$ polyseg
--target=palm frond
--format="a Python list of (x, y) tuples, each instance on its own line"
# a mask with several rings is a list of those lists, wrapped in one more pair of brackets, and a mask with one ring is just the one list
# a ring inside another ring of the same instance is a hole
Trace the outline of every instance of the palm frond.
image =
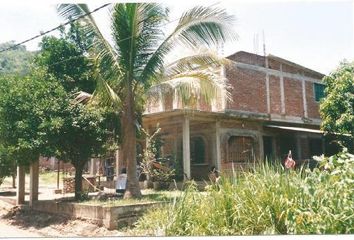
[(97, 80), (97, 85), (95, 90), (92, 96), (91, 103), (100, 104), (98, 105), (107, 106), (112, 106), (118, 109), (122, 109), (122, 102), (120, 98), (107, 81), (105, 81), (102, 77), (98, 77)]
[(99, 65), (101, 69), (102, 74), (106, 76), (106, 78), (113, 78), (120, 74), (121, 74), (121, 68), (119, 64), (118, 59), (119, 55), (117, 54), (109, 43), (104, 37), (91, 14), (89, 14), (90, 10), (86, 4), (61, 4), (57, 6), (58, 14), (67, 19), (77, 18), (85, 14), (88, 14), (88, 15), (83, 18), (79, 20), (82, 28), (87, 36), (94, 36), (94, 40), (92, 45), (92, 49), (94, 50), (96, 57), (99, 61)]
[(214, 100), (218, 100), (221, 98), (231, 99), (231, 97), (228, 90), (228, 86), (225, 79), (221, 77), (220, 72), (216, 71), (195, 70), (169, 76), (171, 77), (164, 79), (166, 80), (152, 87), (148, 94), (149, 97), (158, 97), (160, 92), (164, 96), (176, 90), (178, 95), (182, 99), (182, 103), (184, 106), (189, 105), (192, 99), (199, 98), (197, 99), (203, 98), (206, 103), (210, 104)]
[(233, 26), (234, 18), (232, 15), (228, 15), (224, 9), (215, 8), (209, 7), (197, 6), (184, 13), (181, 18), (177, 26), (172, 34), (176, 36), (175, 40), (185, 44), (190, 47), (194, 48), (201, 45), (205, 46), (218, 45), (225, 42), (227, 40), (233, 40), (237, 39), (237, 36), (233, 30)]
[(220, 69), (223, 66), (230, 64), (230, 60), (225, 58), (221, 57), (214, 52), (206, 50), (202, 53), (198, 53), (178, 59), (178, 60), (164, 66), (164, 70), (163, 74), (168, 78), (172, 78), (170, 76), (178, 74), (189, 71), (199, 70), (208, 70), (212, 71), (216, 69)]
[(233, 16), (229, 15), (222, 9), (207, 7), (203, 7), (196, 7), (184, 13), (175, 29), (165, 39), (156, 50), (147, 63), (142, 74), (143, 77), (149, 79), (149, 78), (163, 69), (163, 63), (166, 56), (172, 49), (178, 45), (194, 48), (204, 46), (209, 47), (212, 45), (218, 45), (225, 42), (227, 40), (233, 40), (237, 39), (237, 35), (233, 30), (232, 24), (234, 20)]
[(80, 91), (75, 94), (76, 95), (73, 102), (75, 104), (85, 104), (89, 103), (89, 102), (92, 98), (92, 94), (82, 91)]
[(160, 4), (150, 3), (128, 3), (126, 4), (116, 4), (113, 9), (112, 18), (112, 35), (115, 42), (115, 48), (121, 57), (120, 62), (121, 66), (125, 66), (126, 70), (135, 81), (144, 82), (145, 78), (142, 74), (146, 64), (155, 51), (159, 43), (163, 37), (163, 32), (161, 28), (161, 23), (167, 19), (166, 11)]

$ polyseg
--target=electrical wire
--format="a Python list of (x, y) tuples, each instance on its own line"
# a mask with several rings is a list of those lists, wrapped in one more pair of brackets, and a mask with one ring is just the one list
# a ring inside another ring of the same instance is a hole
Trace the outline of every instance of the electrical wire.
[(41, 37), (58, 29), (69, 24), (74, 22), (91, 14), (97, 11), (110, 5), (112, 3), (107, 3), (109, 4), (105, 4), (97, 8), (92, 11), (82, 15), (72, 20), (70, 20), (51, 29), (34, 36), (28, 39), (16, 44), (4, 49), (2, 49), (1, 48), (0, 53), (10, 50), (19, 46), (23, 44), (31, 41), (37, 38)]
[[(64, 60), (48, 65), (49, 67), (52, 66), (56, 65), (69, 61), (79, 58), (84, 57), (81, 55), (77, 56), (74, 56)], [(177, 21), (181, 18), (176, 18), (161, 25), (161, 27), (167, 26), (167, 25)], [(125, 38), (118, 41), (115, 43), (119, 43), (130, 39), (134, 37), (131, 36), (126, 38)], [(220, 3), (219, 1), (217, 2), (216, 2), (206, 7), (211, 7)]]
[[(101, 9), (110, 5), (112, 4), (110, 3), (101, 6), (95, 9), (94, 10), (80, 16), (75, 19), (66, 22), (54, 28), (47, 31), (43, 32), (40, 34), (21, 42), (5, 49), (0, 50), (0, 53), (10, 50), (17, 47), (18, 46), (33, 40), (39, 37), (43, 36), (60, 28), (78, 20), (87, 16)], [(84, 57), (81, 55), (77, 56), (74, 56), (64, 60), (48, 65), (48, 66), (52, 66), (60, 64), (69, 61), (79, 58)], [(166, 23), (161, 25), (161, 27), (167, 26), (167, 25), (177, 21), (181, 18), (176, 18)], [(126, 38), (125, 38), (118, 41), (115, 43), (119, 43), (130, 39), (134, 37), (131, 36)], [(220, 3), (219, 1), (208, 6), (206, 7), (211, 7)]]

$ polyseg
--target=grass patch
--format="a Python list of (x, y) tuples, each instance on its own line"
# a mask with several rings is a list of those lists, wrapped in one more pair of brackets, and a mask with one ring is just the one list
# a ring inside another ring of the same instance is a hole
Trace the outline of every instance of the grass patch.
[[(47, 171), (39, 173), (39, 180), (41, 184), (50, 184), (50, 185), (58, 183), (57, 182), (57, 175), (58, 173), (54, 171)], [(64, 174), (65, 173), (61, 172), (59, 174), (59, 182), (61, 185), (63, 180)]]
[(81, 202), (79, 203), (82, 204), (98, 205), (105, 206), (120, 206), (138, 204), (142, 203), (163, 202), (171, 202), (173, 201), (181, 195), (181, 191), (157, 191), (146, 189), (148, 190), (142, 190), (142, 198), (138, 199), (124, 199), (121, 197), (118, 198), (114, 197), (102, 200), (97, 200), (93, 199)]
[(321, 159), (321, 169), (316, 169), (312, 172), (308, 169), (302, 169), (295, 171), (287, 171), (267, 165), (260, 166), (252, 172), (234, 173), (232, 177), (223, 177), (219, 185), (213, 185), (209, 186), (206, 194), (201, 194), (193, 184), (184, 192), (181, 197), (168, 206), (164, 206), (157, 210), (148, 211), (136, 224), (136, 232), (151, 235), (163, 234), (169, 236), (235, 235), (286, 234), (335, 234), (354, 233), (354, 193), (353, 189), (354, 179), (354, 155), (342, 153), (336, 156)]

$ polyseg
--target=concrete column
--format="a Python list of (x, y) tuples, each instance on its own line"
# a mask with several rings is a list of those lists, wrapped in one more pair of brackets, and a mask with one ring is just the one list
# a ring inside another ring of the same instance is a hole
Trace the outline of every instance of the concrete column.
[(303, 105), (304, 117), (307, 118), (308, 116), (307, 104), (306, 93), (305, 79), (303, 77), (302, 82), (302, 91)]
[(92, 158), (90, 160), (90, 175), (94, 175), (95, 173), (94, 169), (95, 167), (95, 160), (96, 159)]
[[(227, 90), (223, 89), (221, 91), (222, 96), (221, 94), (221, 108), (222, 110), (226, 109), (226, 91)], [(221, 73), (223, 78), (228, 81), (227, 78), (226, 73), (226, 69), (224, 65), (222, 67)]]
[(17, 175), (16, 179), (17, 183), (16, 196), (16, 205), (19, 205), (24, 204), (25, 194), (25, 170), (23, 166), (17, 166)]
[(185, 116), (183, 120), (183, 169), (185, 174), (184, 176), (185, 180), (190, 179), (191, 177), (190, 158), (190, 122), (189, 118)]
[(280, 88), (281, 104), (281, 114), (285, 114), (285, 98), (284, 85), (283, 72), (282, 68), (282, 64), (280, 64)]
[(117, 178), (120, 173), (120, 169), (121, 171), (119, 164), (119, 150), (120, 149), (116, 150), (115, 154), (116, 166), (116, 176)]
[(215, 161), (216, 163), (216, 167), (218, 171), (221, 171), (221, 157), (220, 140), (220, 122), (217, 121), (216, 123), (215, 140), (215, 153), (216, 157)]
[[(266, 74), (266, 97), (267, 109), (267, 113), (269, 114), (271, 113), (270, 100), (270, 91), (269, 74), (267, 70)], [(265, 65), (266, 69), (268, 69), (268, 58), (269, 57), (265, 56)]]
[(39, 162), (38, 160), (36, 161), (31, 163), (30, 168), (30, 207), (32, 207), (34, 201), (38, 201), (38, 195), (39, 177)]

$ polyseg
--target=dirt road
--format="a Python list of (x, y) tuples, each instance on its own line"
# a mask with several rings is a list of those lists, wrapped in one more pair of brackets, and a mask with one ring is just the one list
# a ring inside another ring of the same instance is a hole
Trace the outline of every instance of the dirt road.
[(97, 226), (97, 225), (86, 220), (70, 219), (64, 216), (55, 215), (34, 211), (28, 208), (9, 207), (9, 205), (0, 201), (0, 237), (67, 237), (92, 237), (115, 236), (125, 236), (129, 233), (115, 230), (107, 230), (106, 228)]
[(0, 222), (0, 238), (19, 237), (43, 237), (43, 235), (41, 235), (38, 233), (29, 232), (28, 230), (24, 230), (18, 227), (19, 226), (14, 226), (8, 225), (1, 221)]

